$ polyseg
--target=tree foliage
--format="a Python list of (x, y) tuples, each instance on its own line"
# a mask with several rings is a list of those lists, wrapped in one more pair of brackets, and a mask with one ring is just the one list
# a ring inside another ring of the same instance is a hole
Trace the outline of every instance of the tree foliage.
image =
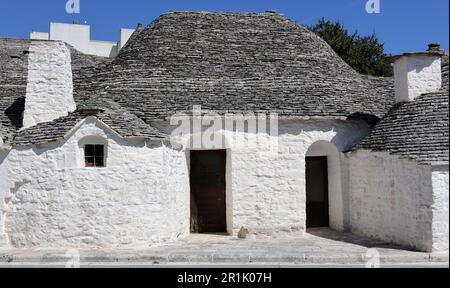
[(325, 40), (341, 58), (357, 71), (362, 74), (390, 77), (393, 75), (393, 68), (386, 58), (387, 56), (384, 52), (384, 44), (380, 43), (376, 34), (365, 36), (358, 35), (357, 31), (352, 34), (350, 34), (344, 26), (339, 21), (333, 22), (321, 18), (317, 24), (309, 27), (309, 29)]

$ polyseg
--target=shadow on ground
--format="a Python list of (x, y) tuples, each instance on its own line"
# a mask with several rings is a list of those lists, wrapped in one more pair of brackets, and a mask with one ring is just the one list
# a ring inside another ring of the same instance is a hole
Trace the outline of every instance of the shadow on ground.
[(339, 232), (332, 230), (328, 228), (312, 228), (307, 230), (307, 234), (313, 235), (313, 236), (325, 239), (341, 242), (347, 243), (364, 247), (369, 248), (378, 248), (399, 250), (415, 252), (421, 252), (409, 247), (392, 244), (384, 241), (368, 238), (369, 237), (358, 236), (348, 232)]

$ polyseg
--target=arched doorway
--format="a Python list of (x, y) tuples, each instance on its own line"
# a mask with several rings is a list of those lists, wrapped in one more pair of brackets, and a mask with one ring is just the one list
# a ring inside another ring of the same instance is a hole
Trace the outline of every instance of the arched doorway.
[(307, 220), (306, 222), (307, 228), (328, 227), (330, 226), (329, 215), (329, 204), (328, 169), (328, 157), (324, 156), (314, 156), (312, 157), (306, 157), (306, 210)]
[(183, 143), (186, 155), (187, 166), (189, 173), (190, 197), (190, 211), (189, 215), (190, 219), (190, 229), (191, 233), (226, 233), (233, 236), (233, 218), (232, 179), (231, 175), (232, 159), (232, 150), (226, 136), (220, 132), (215, 132), (213, 135), (214, 139), (221, 139), (220, 144), (217, 142), (211, 143), (197, 140), (202, 138), (204, 134), (190, 134)]
[(319, 141), (312, 144), (307, 152), (305, 161), (306, 197), (306, 228), (328, 227), (340, 231), (344, 230), (344, 205), (342, 187), (341, 162), (341, 153), (333, 143), (326, 141)]

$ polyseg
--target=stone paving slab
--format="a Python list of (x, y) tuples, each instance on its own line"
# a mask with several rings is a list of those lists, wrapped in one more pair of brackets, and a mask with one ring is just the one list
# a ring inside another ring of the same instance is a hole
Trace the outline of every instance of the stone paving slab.
[(70, 249), (0, 249), (0, 267), (21, 267), (26, 266), (65, 267), (77, 261), (81, 267), (184, 267), (188, 266), (201, 267), (330, 267), (365, 267), (369, 260), (376, 260), (378, 256), (381, 267), (449, 267), (449, 251), (436, 253), (426, 253), (409, 250), (401, 247), (353, 235), (349, 233), (340, 233), (327, 229), (315, 229), (302, 236), (277, 238), (257, 239), (248, 239), (244, 240), (222, 235), (192, 235), (174, 244), (168, 244), (157, 247), (126, 249), (82, 249), (78, 250)]

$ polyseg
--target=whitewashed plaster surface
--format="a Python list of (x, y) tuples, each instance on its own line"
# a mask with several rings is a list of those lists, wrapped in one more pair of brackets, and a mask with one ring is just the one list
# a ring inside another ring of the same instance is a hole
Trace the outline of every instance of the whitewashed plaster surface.
[[(214, 147), (214, 149), (227, 149), (228, 154), (227, 173), (227, 199), (228, 231), (235, 235), (243, 227), (247, 228), (251, 236), (265, 236), (293, 235), (304, 232), (306, 228), (306, 206), (305, 157), (312, 155), (329, 156), (334, 147), (336, 154), (348, 150), (369, 132), (369, 127), (365, 124), (354, 122), (323, 120), (318, 121), (280, 120), (278, 130), (279, 137), (273, 137), (263, 133), (235, 133), (228, 130), (222, 130), (218, 133), (224, 135), (226, 140), (222, 147)], [(345, 217), (343, 209), (345, 205), (342, 194), (333, 197), (339, 203), (331, 202), (330, 207), (333, 212), (331, 222), (336, 225), (336, 229), (343, 230)], [(189, 149), (191, 134), (184, 138), (177, 141), (184, 149)], [(331, 148), (310, 150), (312, 146), (319, 142), (327, 142)], [(249, 144), (256, 136), (259, 144), (253, 147)], [(333, 189), (331, 192), (342, 193), (342, 189)], [(234, 137), (239, 143), (229, 144)], [(340, 171), (335, 177), (345, 177)], [(202, 149), (211, 149), (211, 147), (202, 147)]]
[(34, 41), (30, 44), (28, 60), (28, 75), (26, 93), (25, 108), (23, 122), (23, 128), (27, 128), (42, 122), (47, 122), (67, 115), (77, 109), (73, 97), (72, 70), (71, 65), (71, 55), (69, 50), (63, 42), (47, 41)]
[(439, 166), (433, 168), (432, 174), (433, 192), (433, 203), (432, 207), (433, 211), (433, 250), (440, 251), (449, 249), (449, 170), (448, 166)]
[(0, 147), (0, 247), (3, 245), (7, 243), (6, 235), (4, 229), (4, 221), (5, 217), (4, 212), (4, 201), (6, 193), (9, 191), (9, 180), (7, 175), (8, 171), (7, 168), (7, 151), (3, 150)]
[(311, 146), (308, 151), (306, 157), (319, 156), (326, 156), (328, 159), (327, 163), (328, 169), (328, 182), (329, 202), (330, 228), (339, 231), (346, 231), (349, 227), (348, 185), (347, 187), (348, 180), (348, 164), (347, 157), (338, 150), (335, 145), (327, 141), (318, 141)]
[(395, 93), (397, 102), (404, 102), (411, 101), (423, 94), (438, 91), (442, 86), (441, 57), (435, 56), (412, 55), (410, 56), (404, 56), (395, 62), (394, 68), (395, 78)]
[[(175, 149), (160, 143), (146, 143), (142, 140), (126, 141), (91, 116), (69, 133), (65, 141), (46, 147), (27, 147), (13, 149), (0, 166), (0, 173), (7, 174), (7, 180), (0, 182), (2, 193), (8, 195), (3, 202), (2, 225), (4, 243), (14, 247), (89, 247), (146, 246), (176, 240), (188, 235), (190, 211), (189, 165), (190, 135), (178, 140), (183, 147)], [(234, 134), (242, 143), (234, 147), (225, 141), (222, 147), (212, 147), (214, 149), (227, 149), (227, 221), (229, 234), (235, 234), (243, 227), (248, 229), (251, 237), (296, 235), (305, 231), (306, 213), (305, 156), (328, 156), (330, 184), (330, 223), (332, 228), (339, 230), (349, 229), (354, 233), (427, 251), (448, 249), (448, 168), (431, 170), (431, 166), (423, 165), (385, 153), (358, 151), (346, 156), (341, 151), (346, 151), (368, 133), (368, 126), (355, 122), (333, 121), (292, 121), (280, 121), (278, 138), (264, 134), (239, 133)], [(84, 168), (82, 146), (87, 143), (107, 143), (107, 168)], [(259, 145), (251, 148), (245, 142), (258, 135)], [(221, 129), (220, 133), (226, 140), (234, 136), (232, 132)], [(277, 151), (270, 149), (275, 144)], [(206, 150), (211, 147), (200, 147)]]
[(437, 250), (446, 240), (448, 246), (448, 173), (436, 172), (432, 176), (431, 165), (420, 165), (413, 161), (388, 154), (364, 151), (358, 151), (350, 156), (350, 226), (353, 233), (383, 240), (389, 242), (408, 246), (423, 251)]
[[(52, 147), (34, 147), (30, 149), (12, 150), (8, 157), (10, 165), (8, 173), (10, 184), (11, 198), (6, 204), (6, 215), (5, 228), (10, 245), (14, 247), (71, 247), (124, 246), (131, 245), (135, 247), (175, 240), (189, 232), (189, 218), (188, 203), (189, 199), (188, 178), (184, 154), (168, 148), (158, 143), (132, 142), (123, 140), (95, 118), (89, 118), (69, 134), (67, 141)], [(87, 138), (108, 142), (107, 159), (107, 168), (85, 168), (81, 144)]]
[[(113, 133), (102, 123), (90, 118), (69, 134), (66, 141), (51, 147), (31, 147), (12, 150), (8, 158), (10, 165), (8, 170), (10, 198), (7, 202), (5, 228), (10, 245), (16, 247), (59, 247), (149, 245), (167, 241), (173, 241), (188, 234), (190, 210), (189, 167), (188, 159), (189, 147), (173, 149), (160, 144), (147, 145), (125, 141)], [(252, 235), (265, 236), (291, 235), (304, 232), (306, 220), (305, 157), (314, 143), (325, 141), (339, 151), (345, 151), (367, 134), (369, 128), (364, 123), (322, 120), (318, 121), (280, 121), (278, 137), (262, 136), (268, 146), (278, 142), (277, 153), (268, 153), (259, 147), (220, 147), (228, 150), (227, 167), (227, 219), (229, 232), (235, 234), (242, 227), (246, 227)], [(80, 144), (93, 135), (108, 142), (107, 168), (84, 168)], [(255, 136), (248, 133), (237, 139), (249, 139)], [(337, 215), (337, 222), (343, 222), (344, 215)], [(230, 131), (220, 131), (224, 135), (230, 135)], [(341, 202), (340, 207), (349, 207)], [(329, 152), (323, 151), (325, 157)], [(316, 149), (314, 153), (322, 153)]]

